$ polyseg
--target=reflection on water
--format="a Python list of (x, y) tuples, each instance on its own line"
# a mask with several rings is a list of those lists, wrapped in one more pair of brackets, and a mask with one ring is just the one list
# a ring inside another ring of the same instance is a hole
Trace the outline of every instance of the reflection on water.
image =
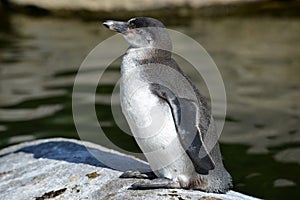
[[(299, 106), (300, 44), (300, 21), (296, 19), (262, 18), (228, 18), (224, 19), (191, 19), (190, 23), (170, 28), (183, 32), (192, 37), (205, 47), (213, 58), (222, 74), (225, 84), (228, 100), (228, 111), (225, 125), (221, 139), (224, 158), (226, 165), (233, 176), (236, 190), (249, 194), (270, 199), (282, 199), (295, 198), (299, 193), (296, 188), (300, 184), (299, 179), (300, 149), (299, 124), (300, 110)], [(38, 138), (51, 137), (73, 137), (78, 138), (72, 117), (72, 89), (75, 75), (81, 63), (89, 52), (100, 42), (110, 36), (111, 32), (99, 26), (99, 22), (84, 22), (73, 20), (45, 18), (30, 18), (25, 16), (14, 15), (1, 18), (0, 42), (0, 121), (1, 147), (15, 143)], [(130, 136), (120, 131), (113, 119), (110, 107), (110, 95), (113, 91), (114, 85), (120, 76), (118, 67), (120, 60), (116, 60), (101, 79), (101, 87), (97, 88), (95, 106), (100, 123), (109, 139), (122, 148), (129, 151), (137, 152), (138, 148)], [(97, 74), (104, 68), (101, 64), (106, 55), (100, 55), (94, 59), (89, 68), (78, 78), (83, 91), (77, 96), (83, 100), (81, 106), (92, 100), (87, 90), (91, 85), (91, 80), (97, 79)], [(85, 126), (86, 136), (93, 142), (102, 140), (94, 138), (93, 127), (98, 125), (91, 123), (88, 113), (83, 113), (80, 122)], [(183, 69), (194, 79), (207, 96), (206, 90), (190, 68)], [(119, 44), (112, 44), (112, 49), (107, 49), (107, 56), (117, 48)]]

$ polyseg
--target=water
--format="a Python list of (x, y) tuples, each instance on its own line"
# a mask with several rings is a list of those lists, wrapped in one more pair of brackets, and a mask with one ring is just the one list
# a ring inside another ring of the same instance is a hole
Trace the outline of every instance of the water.
[[(223, 77), (226, 89), (228, 108), (225, 126), (221, 138), (224, 161), (234, 180), (235, 190), (251, 195), (268, 199), (299, 199), (300, 129), (299, 123), (300, 111), (299, 105), (300, 47), (300, 21), (296, 18), (273, 18), (269, 17), (233, 18), (202, 19), (194, 18), (188, 22), (184, 20), (175, 25), (170, 24), (168, 28), (183, 32), (198, 41), (210, 54), (216, 63)], [(84, 21), (68, 19), (59, 19), (47, 17), (37, 18), (14, 14), (1, 16), (0, 41), (0, 147), (34, 139), (52, 137), (60, 137), (79, 138), (74, 125), (72, 113), (72, 89), (77, 70), (88, 53), (99, 43), (113, 34), (104, 28), (96, 21)], [(110, 105), (110, 95), (119, 76), (119, 58), (106, 71), (97, 89), (95, 106), (98, 118), (108, 138), (121, 148), (128, 151), (139, 152), (138, 148), (133, 139), (119, 129), (113, 118)], [(83, 99), (81, 106), (90, 101), (88, 92), (93, 80), (103, 68), (101, 64), (106, 55), (99, 55), (89, 69), (85, 71), (79, 81), (82, 88), (81, 98)], [(88, 113), (83, 112), (79, 122), (85, 127), (85, 138), (109, 147), (113, 146), (104, 142), (103, 138), (95, 138), (94, 128), (96, 124), (92, 123)], [(184, 69), (207, 95), (207, 91), (189, 67)], [(107, 56), (116, 49), (107, 49)]]

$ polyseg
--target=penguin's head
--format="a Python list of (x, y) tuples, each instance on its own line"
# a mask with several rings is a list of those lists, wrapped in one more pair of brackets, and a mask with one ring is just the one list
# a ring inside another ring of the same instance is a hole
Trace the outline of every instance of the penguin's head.
[(110, 20), (107, 20), (102, 24), (111, 30), (121, 33), (130, 45), (131, 47), (136, 48), (157, 48), (165, 50), (171, 51), (172, 47), (171, 41), (167, 30), (163, 24), (159, 21), (153, 18), (143, 17), (136, 17), (138, 18), (133, 18), (126, 22)]

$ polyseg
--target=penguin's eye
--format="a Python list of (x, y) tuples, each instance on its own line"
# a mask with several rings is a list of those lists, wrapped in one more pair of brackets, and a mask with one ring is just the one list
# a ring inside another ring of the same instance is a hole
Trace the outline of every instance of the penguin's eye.
[(136, 27), (136, 26), (131, 20), (129, 23), (129, 28), (131, 29), (135, 29)]

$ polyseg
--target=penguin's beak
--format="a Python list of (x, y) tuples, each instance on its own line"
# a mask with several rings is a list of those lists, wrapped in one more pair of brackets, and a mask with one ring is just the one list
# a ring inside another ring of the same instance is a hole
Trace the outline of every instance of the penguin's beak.
[(129, 28), (129, 23), (127, 22), (117, 21), (111, 20), (107, 20), (103, 22), (103, 25), (107, 27), (109, 29), (117, 32), (122, 33), (126, 32)]

